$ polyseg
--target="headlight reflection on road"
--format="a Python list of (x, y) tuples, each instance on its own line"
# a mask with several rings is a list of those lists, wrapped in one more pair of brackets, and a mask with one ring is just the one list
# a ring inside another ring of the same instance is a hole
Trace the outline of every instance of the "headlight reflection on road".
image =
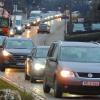
[(5, 73), (6, 76), (13, 76), (13, 74), (15, 74), (17, 72), (24, 72), (24, 69), (20, 69), (12, 68), (6, 68)]
[(26, 37), (29, 38), (30, 36), (30, 32), (32, 31), (28, 30), (27, 29), (26, 35), (27, 33)]
[(5, 75), (8, 76), (12, 73), (10, 72), (13, 72), (13, 69), (11, 69), (7, 68), (5, 71)]
[(82, 97), (82, 95), (77, 95), (65, 93), (63, 93), (63, 96), (66, 97), (72, 97), (73, 98), (78, 97)]

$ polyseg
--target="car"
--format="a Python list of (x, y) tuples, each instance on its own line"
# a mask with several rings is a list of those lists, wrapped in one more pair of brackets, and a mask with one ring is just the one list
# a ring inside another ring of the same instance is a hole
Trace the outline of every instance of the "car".
[(4, 61), (4, 56), (3, 52), (5, 43), (7, 37), (5, 36), (0, 36), (0, 69), (2, 72), (2, 67), (1, 66)]
[(35, 46), (33, 42), (32, 43), (32, 39), (24, 38), (12, 37), (10, 37), (6, 39), (6, 42), (4, 47), (3, 54), (5, 56), (5, 60), (2, 64), (2, 66), (1, 66), (3, 71), (5, 71), (5, 68), (23, 68), (24, 70), (25, 65), (25, 61), (27, 58), (28, 57), (32, 56), (30, 55), (31, 53), (32, 48)]
[(73, 94), (93, 95), (95, 95), (100, 94), (100, 43), (94, 42), (77, 42), (65, 41), (60, 41), (58, 42), (53, 42), (50, 47), (48, 51), (46, 62), (46, 66), (45, 67), (43, 85), (43, 89), (45, 93), (49, 93), (51, 88), (55, 89), (54, 90), (54, 96), (57, 98), (59, 98), (63, 96), (61, 95), (65, 92)]
[(25, 80), (29, 80), (29, 78), (32, 83), (35, 82), (37, 81), (35, 80), (42, 80), (43, 78), (44, 73), (45, 65), (46, 58), (49, 47), (50, 46), (38, 46), (32, 50), (32, 57), (30, 60), (29, 57), (26, 61), (25, 68)]
[(29, 21), (30, 20), (25, 20), (23, 23), (24, 28), (27, 29), (31, 29), (31, 25)]
[(31, 29), (31, 27), (30, 23), (26, 23), (28, 24), (25, 24), (25, 29)]
[(41, 34), (46, 33), (50, 33), (50, 26), (44, 23), (40, 23), (42, 24), (39, 24), (38, 33), (43, 33)]

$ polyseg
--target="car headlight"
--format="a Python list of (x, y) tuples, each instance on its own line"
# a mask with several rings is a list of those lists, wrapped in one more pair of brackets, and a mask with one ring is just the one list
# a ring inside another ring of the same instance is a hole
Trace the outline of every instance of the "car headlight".
[(27, 26), (30, 26), (30, 24), (27, 24)]
[(4, 56), (7, 56), (12, 55), (10, 53), (5, 50), (2, 51), (4, 52), (2, 52)]
[(18, 26), (17, 29), (20, 30), (23, 28), (20, 26)]
[(39, 18), (38, 18), (36, 19), (38, 23), (41, 19)]
[(74, 73), (72, 71), (62, 70), (60, 73), (61, 77), (65, 77), (63, 78), (70, 77), (68, 78), (72, 77), (75, 77)]
[(10, 35), (14, 35), (14, 31), (12, 30), (10, 30)]
[(33, 24), (36, 24), (36, 21), (33, 21)]
[(34, 65), (34, 69), (37, 70), (37, 71), (45, 68), (45, 65), (44, 65), (37, 63)]

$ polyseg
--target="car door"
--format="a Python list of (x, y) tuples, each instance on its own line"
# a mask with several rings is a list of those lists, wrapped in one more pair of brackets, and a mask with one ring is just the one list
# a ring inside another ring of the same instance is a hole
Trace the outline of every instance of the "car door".
[(48, 72), (47, 70), (48, 76), (47, 74), (48, 78), (48, 81), (51, 86), (53, 85), (53, 82), (56, 68), (57, 64), (56, 60), (57, 54), (57, 44), (54, 44), (51, 51), (50, 50), (50, 54), (48, 58), (47, 59), (47, 64)]
[(29, 74), (33, 73), (32, 72), (32, 68), (34, 60), (34, 58), (36, 54), (36, 48), (33, 48), (31, 54), (31, 58), (29, 64), (29, 68), (30, 66), (29, 71), (30, 69)]

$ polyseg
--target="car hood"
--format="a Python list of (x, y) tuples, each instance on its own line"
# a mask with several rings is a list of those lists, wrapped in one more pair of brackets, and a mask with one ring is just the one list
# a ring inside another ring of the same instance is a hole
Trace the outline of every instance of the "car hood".
[(100, 73), (100, 63), (87, 63), (73, 62), (64, 62), (60, 61), (59, 64), (62, 69), (66, 69), (71, 70), (75, 72), (87, 72)]
[(34, 61), (34, 63), (38, 63), (45, 64), (46, 63), (46, 59), (44, 58), (35, 58)]
[(4, 49), (7, 51), (13, 54), (30, 54), (31, 53), (31, 49)]

